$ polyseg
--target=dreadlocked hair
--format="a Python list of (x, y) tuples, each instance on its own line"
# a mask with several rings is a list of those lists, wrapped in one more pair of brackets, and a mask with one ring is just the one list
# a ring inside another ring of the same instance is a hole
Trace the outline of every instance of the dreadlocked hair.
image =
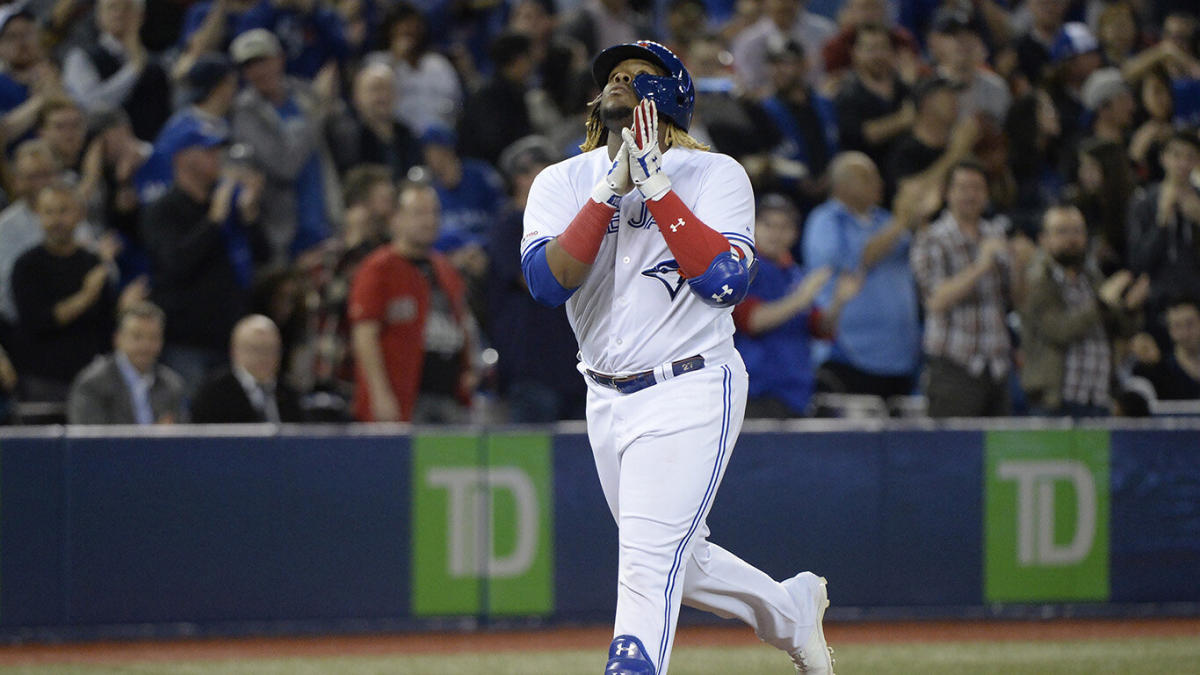
[[(600, 111), (600, 103), (601, 97), (597, 96), (593, 101), (588, 104), (589, 112), (585, 124), (586, 135), (583, 143), (579, 146), (582, 152), (593, 150), (606, 144), (609, 131), (601, 118)], [(666, 123), (665, 149), (675, 146), (703, 151), (711, 150), (709, 146), (699, 141), (668, 119), (663, 119)]]

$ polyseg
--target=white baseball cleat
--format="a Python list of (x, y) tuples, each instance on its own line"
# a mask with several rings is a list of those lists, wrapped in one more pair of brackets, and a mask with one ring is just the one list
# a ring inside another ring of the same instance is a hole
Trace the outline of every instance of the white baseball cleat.
[(823, 616), (829, 604), (825, 578), (816, 576), (810, 572), (804, 572), (782, 583), (802, 613), (805, 603), (814, 604), (815, 625), (799, 650), (791, 654), (797, 672), (813, 675), (833, 675), (833, 650), (828, 647), (823, 630)]

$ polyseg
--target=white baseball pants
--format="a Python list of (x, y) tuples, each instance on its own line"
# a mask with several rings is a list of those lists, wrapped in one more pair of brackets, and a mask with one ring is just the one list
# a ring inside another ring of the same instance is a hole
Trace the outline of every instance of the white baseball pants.
[(742, 425), (748, 378), (739, 356), (730, 361), (687, 373), (631, 394), (623, 394), (588, 380), (588, 433), (604, 494), (619, 528), (618, 592), (614, 635), (633, 635), (641, 640), (659, 675), (666, 675), (681, 603), (749, 624), (763, 641), (793, 653), (817, 621), (813, 605), (798, 606), (781, 584), (724, 549), (707, 541), (706, 519)]

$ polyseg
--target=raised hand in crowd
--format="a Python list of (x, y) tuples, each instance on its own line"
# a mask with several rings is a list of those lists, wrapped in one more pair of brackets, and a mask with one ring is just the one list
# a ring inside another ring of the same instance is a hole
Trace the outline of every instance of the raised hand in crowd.
[(854, 298), (862, 289), (866, 276), (859, 272), (854, 273), (844, 273), (839, 275), (835, 283), (832, 304), (839, 308)]
[(1133, 274), (1127, 270), (1120, 270), (1107, 278), (1100, 286), (1097, 290), (1097, 295), (1104, 304), (1114, 308), (1120, 307), (1122, 297), (1133, 281)]
[(340, 90), (340, 79), (337, 61), (331, 61), (323, 66), (314, 77), (312, 84), (312, 90), (320, 106), (319, 112), (324, 113), (330, 112), (333, 105), (338, 101)]
[(1008, 241), (1000, 237), (989, 237), (982, 240), (979, 246), (977, 254), (976, 263), (982, 265), (986, 268), (990, 269), (994, 267), (1008, 256)]
[(145, 66), (148, 60), (148, 53), (141, 40), (140, 31), (144, 16), (144, 12), (138, 12), (134, 14), (138, 20), (129, 22), (123, 25), (123, 33), (118, 36), (122, 46), (128, 56), (130, 63), (134, 65), (137, 70)]
[(1129, 347), (1134, 359), (1140, 363), (1148, 365), (1158, 364), (1163, 356), (1157, 342), (1149, 333), (1143, 332), (1139, 332), (1131, 338)]
[(824, 266), (810, 271), (796, 286), (790, 295), (795, 301), (795, 305), (802, 309), (811, 306), (820, 292), (833, 276), (835, 271), (830, 267)]
[(125, 310), (140, 302), (148, 301), (150, 297), (150, 287), (148, 277), (143, 274), (127, 284), (118, 297), (117, 304), (117, 310), (120, 312)]
[(968, 115), (959, 119), (951, 133), (947, 147), (947, 154), (957, 157), (964, 157), (970, 154), (972, 150), (982, 137), (983, 133), (983, 127), (977, 115)]
[(123, 250), (123, 243), (119, 236), (112, 232), (106, 232), (96, 240), (95, 252), (104, 264), (112, 264)]
[(1200, 196), (1186, 184), (1182, 186), (1173, 181), (1164, 180), (1158, 196), (1157, 213), (1157, 224), (1163, 228), (1174, 224), (1176, 209), (1177, 207), (1190, 222), (1200, 222)]
[(240, 217), (244, 223), (256, 222), (260, 213), (262, 198), (266, 182), (265, 174), (248, 167), (239, 167), (237, 174), (237, 181), (240, 188), (237, 198), (237, 206)]
[(233, 204), (233, 197), (237, 181), (227, 174), (222, 176), (213, 192), (208, 215), (209, 222), (217, 226), (222, 226), (230, 215)]
[(901, 182), (893, 202), (893, 214), (896, 221), (906, 228), (914, 231), (927, 224), (928, 220), (942, 208), (943, 200), (941, 192), (933, 181), (920, 178), (911, 178)]
[(1123, 302), (1124, 308), (1130, 311), (1136, 311), (1142, 308), (1149, 297), (1151, 288), (1149, 275), (1145, 274), (1140, 274), (1128, 287), (1123, 296)]
[(33, 66), (31, 71), (32, 75), (29, 86), (31, 97), (36, 96), (45, 98), (55, 96), (62, 96), (66, 95), (59, 68), (49, 59), (45, 59)]

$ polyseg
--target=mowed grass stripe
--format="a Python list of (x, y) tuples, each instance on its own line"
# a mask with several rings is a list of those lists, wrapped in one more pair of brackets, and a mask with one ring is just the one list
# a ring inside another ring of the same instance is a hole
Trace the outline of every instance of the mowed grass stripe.
[[(957, 642), (871, 645), (855, 643), (836, 650), (838, 675), (977, 675), (1026, 673), (1040, 675), (1113, 674), (1200, 675), (1200, 636), (1186, 637), (1050, 642)], [(1, 675), (477, 675), (596, 675), (602, 668), (602, 653), (587, 650), (518, 653), (393, 656), (138, 663), (118, 665), (36, 665), (0, 667)], [(765, 646), (742, 648), (678, 648), (672, 661), (671, 675), (783, 675), (792, 671), (790, 663), (782, 653)]]

